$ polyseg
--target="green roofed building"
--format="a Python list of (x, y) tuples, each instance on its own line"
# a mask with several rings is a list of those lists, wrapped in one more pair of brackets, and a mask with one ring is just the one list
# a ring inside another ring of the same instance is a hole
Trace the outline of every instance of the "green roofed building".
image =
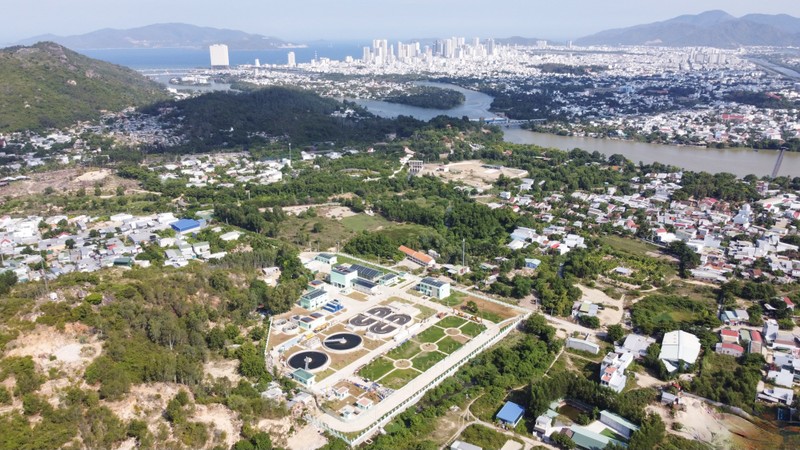
[(608, 437), (592, 431), (584, 427), (577, 425), (572, 425), (569, 429), (567, 433), (575, 443), (578, 448), (585, 450), (603, 450), (610, 442), (623, 447), (628, 447), (625, 443)]
[(315, 374), (314, 374), (303, 369), (297, 369), (291, 373), (291, 377), (295, 380), (301, 384), (305, 386), (313, 386), (315, 383)]

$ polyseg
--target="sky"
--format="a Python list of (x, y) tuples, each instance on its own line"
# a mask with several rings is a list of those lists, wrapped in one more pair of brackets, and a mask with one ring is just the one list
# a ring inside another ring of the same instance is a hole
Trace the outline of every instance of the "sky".
[(196, 25), (235, 29), (279, 38), (295, 42), (317, 40), (341, 41), (377, 38), (402, 39), (452, 36), (485, 37), (522, 36), (561, 40), (573, 39), (607, 29), (665, 20), (681, 14), (693, 14), (714, 9), (722, 9), (735, 16), (751, 13), (786, 14), (800, 17), (800, 0), (520, 0), (489, 1), (485, 0), (298, 0), (283, 1), (262, 0), (2, 0), (4, 21), (0, 31), (0, 43), (10, 43), (26, 38), (49, 33), (60, 35), (81, 34), (103, 28), (129, 28), (157, 23), (178, 22)]

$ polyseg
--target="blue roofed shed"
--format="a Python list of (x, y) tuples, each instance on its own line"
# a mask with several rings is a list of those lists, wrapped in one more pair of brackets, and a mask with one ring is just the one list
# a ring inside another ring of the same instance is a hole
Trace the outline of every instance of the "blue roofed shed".
[(177, 232), (181, 233), (195, 229), (200, 228), (200, 222), (196, 220), (192, 219), (181, 219), (171, 224), (171, 227)]
[(524, 414), (524, 408), (516, 403), (510, 401), (505, 403), (505, 404), (498, 413), (496, 417), (501, 422), (515, 426), (519, 423)]

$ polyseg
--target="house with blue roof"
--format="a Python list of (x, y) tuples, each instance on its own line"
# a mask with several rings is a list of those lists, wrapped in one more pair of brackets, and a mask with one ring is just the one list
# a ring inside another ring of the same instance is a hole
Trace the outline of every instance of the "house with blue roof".
[(197, 230), (201, 227), (201, 223), (197, 220), (184, 218), (174, 222), (170, 225), (172, 229), (179, 233), (184, 233), (193, 231)]
[(509, 401), (505, 403), (505, 404), (497, 414), (496, 419), (504, 423), (515, 427), (519, 422), (523, 416), (525, 411), (523, 407), (513, 402)]

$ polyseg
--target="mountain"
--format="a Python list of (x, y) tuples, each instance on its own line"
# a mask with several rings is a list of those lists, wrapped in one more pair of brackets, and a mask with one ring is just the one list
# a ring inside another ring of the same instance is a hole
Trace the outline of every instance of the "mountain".
[(671, 46), (704, 46), (724, 48), (733, 48), (743, 46), (787, 46), (800, 45), (800, 19), (783, 14), (779, 15), (752, 14), (737, 18), (723, 11), (716, 10), (693, 15), (682, 15), (669, 20), (625, 28), (608, 30), (578, 39), (575, 44), (582, 45), (648, 45)]
[(129, 69), (83, 56), (53, 42), (42, 42), (31, 46), (17, 46), (0, 49), (0, 131), (13, 131), (67, 126), (77, 121), (98, 118), (101, 110), (117, 111), (129, 106), (139, 106), (168, 98), (162, 86)]
[(274, 37), (270, 37), (234, 30), (205, 27), (176, 23), (158, 24), (123, 30), (113, 29), (104, 29), (80, 35), (66, 36), (45, 35), (30, 38), (19, 42), (20, 45), (27, 45), (44, 40), (55, 42), (72, 49), (107, 49), (111, 48), (128, 49), (159, 48), (206, 48), (212, 44), (227, 44), (231, 50), (262, 50), (295, 46)]

